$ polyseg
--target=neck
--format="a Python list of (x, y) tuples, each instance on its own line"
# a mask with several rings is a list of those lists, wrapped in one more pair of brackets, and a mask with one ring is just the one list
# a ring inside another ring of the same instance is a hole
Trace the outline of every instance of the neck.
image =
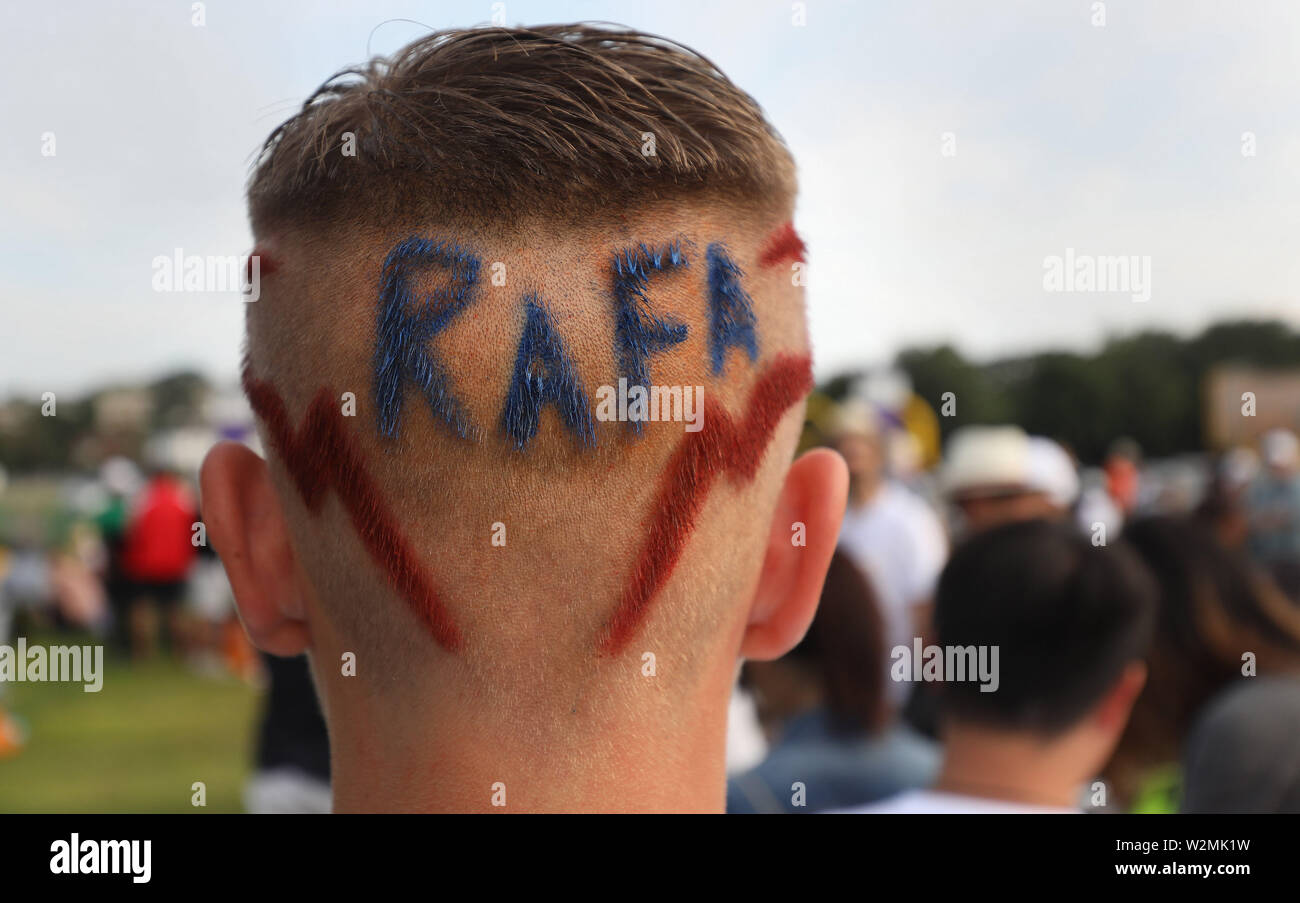
[(1078, 790), (1081, 779), (1077, 753), (1068, 741), (1049, 742), (1033, 736), (962, 726), (951, 728), (944, 737), (945, 757), (935, 789), (943, 792), (1003, 800), (1032, 805), (1073, 808), (1078, 806)]
[(331, 768), (335, 812), (722, 812), (725, 807), (725, 746), (728, 682), (720, 692), (700, 692), (691, 705), (670, 709), (651, 700), (628, 715), (622, 711), (633, 706), (607, 705), (598, 711), (567, 710), (548, 721), (538, 722), (536, 708), (510, 713), (454, 692), (432, 693), (394, 705), (375, 694), (359, 699), (354, 689), (342, 689), (330, 699)]

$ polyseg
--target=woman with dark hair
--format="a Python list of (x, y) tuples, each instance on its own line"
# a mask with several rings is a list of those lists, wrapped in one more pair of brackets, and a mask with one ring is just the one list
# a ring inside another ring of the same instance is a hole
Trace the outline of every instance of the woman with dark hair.
[(1158, 581), (1160, 599), (1156, 633), (1148, 660), (1148, 679), (1105, 775), (1120, 807), (1141, 811), (1174, 811), (1181, 795), (1181, 774), (1177, 763), (1195, 721), (1216, 694), (1243, 687), (1259, 675), (1300, 675), (1300, 612), (1266, 575), (1254, 569), (1241, 552), (1224, 548), (1206, 524), (1190, 518), (1152, 517), (1135, 521), (1124, 529), (1124, 539), (1135, 549)]
[(804, 639), (781, 659), (769, 662), (746, 662), (741, 681), (754, 694), (760, 718), (773, 743), (769, 756), (757, 767), (729, 780), (727, 813), (786, 812), (813, 812), (868, 803), (929, 782), (938, 770), (938, 747), (900, 724), (892, 724), (885, 688), (887, 650), (877, 599), (865, 574), (840, 550), (832, 557), (816, 615)]

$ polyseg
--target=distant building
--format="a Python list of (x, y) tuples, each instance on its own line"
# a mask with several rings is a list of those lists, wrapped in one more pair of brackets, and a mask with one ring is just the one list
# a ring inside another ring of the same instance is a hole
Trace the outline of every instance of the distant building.
[(18, 400), (0, 403), (0, 433), (9, 434), (19, 433), (26, 425), (31, 408)]
[(101, 433), (142, 432), (147, 430), (153, 410), (153, 401), (151, 393), (145, 388), (124, 388), (105, 391), (96, 397), (93, 403), (95, 428)]
[(1204, 386), (1204, 425), (1207, 443), (1215, 449), (1254, 444), (1260, 435), (1273, 428), (1284, 428), (1300, 432), (1300, 369), (1264, 369), (1240, 365), (1221, 365), (1211, 369), (1206, 376)]

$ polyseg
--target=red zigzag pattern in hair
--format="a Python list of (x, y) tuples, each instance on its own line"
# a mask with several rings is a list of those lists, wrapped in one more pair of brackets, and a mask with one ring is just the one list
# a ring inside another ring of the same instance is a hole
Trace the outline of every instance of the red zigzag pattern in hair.
[(270, 383), (253, 378), (246, 365), (243, 374), (244, 389), (256, 414), (266, 424), (271, 445), (283, 461), (309, 511), (317, 514), (329, 490), (334, 489), (373, 561), (380, 567), (391, 583), (444, 649), (454, 652), (463, 648), (463, 638), (441, 600), (435, 585), (403, 535), (366, 468), (362, 454), (342, 424), (334, 393), (327, 387), (320, 388), (296, 432), (292, 427), (284, 402)]
[(806, 245), (794, 229), (792, 222), (786, 221), (767, 241), (760, 255), (759, 262), (761, 267), (766, 268), (787, 261), (805, 262)]
[(736, 482), (750, 482), (755, 476), (774, 431), (784, 413), (812, 389), (811, 360), (806, 356), (779, 355), (767, 366), (752, 389), (744, 415), (739, 421), (710, 397), (706, 403), (704, 429), (686, 435), (669, 463), (653, 508), (649, 534), (643, 544), (619, 604), (598, 644), (603, 654), (616, 654), (627, 645), (648, 613), (657, 594), (673, 572), (716, 477), (725, 472)]
[[(616, 654), (632, 638), (660, 590), (673, 571), (716, 476), (725, 471), (737, 482), (753, 480), (776, 425), (785, 412), (812, 388), (810, 358), (780, 355), (765, 369), (751, 392), (744, 418), (738, 422), (711, 397), (707, 404), (704, 430), (686, 435), (670, 462), (654, 505), (651, 527), (618, 606), (600, 641), (601, 653)], [(458, 651), (465, 643), (429, 577), (405, 539), (365, 467), (362, 456), (342, 426), (332, 390), (324, 387), (316, 394), (298, 430), (293, 430), (282, 398), (268, 382), (254, 379), (245, 367), (243, 383), (252, 408), (268, 429), (270, 444), (283, 461), (309, 511), (318, 512), (329, 489), (335, 490), (370, 555), (440, 644), (449, 651)]]

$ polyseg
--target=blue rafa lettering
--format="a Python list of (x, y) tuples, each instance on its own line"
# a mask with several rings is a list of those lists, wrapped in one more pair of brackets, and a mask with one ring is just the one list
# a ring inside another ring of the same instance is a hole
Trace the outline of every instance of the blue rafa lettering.
[(595, 446), (595, 424), (588, 398), (562, 340), (547, 309), (538, 295), (530, 294), (524, 298), (526, 318), (516, 357), (513, 375), (501, 416), (501, 430), (513, 440), (518, 449), (523, 450), (537, 432), (542, 408), (548, 404), (554, 404), (564, 425), (586, 448)]
[(711, 243), (706, 251), (711, 319), (710, 332), (710, 354), (713, 373), (720, 376), (725, 368), (727, 348), (736, 344), (746, 350), (751, 362), (757, 358), (756, 320), (750, 296), (744, 290), (740, 281), (743, 272), (727, 253), (725, 247), (718, 243)]
[[(687, 336), (687, 325), (671, 318), (660, 318), (650, 310), (647, 289), (651, 276), (655, 273), (688, 266), (687, 260), (677, 240), (664, 246), (652, 249), (643, 244), (638, 247), (615, 253), (613, 263), (613, 289), (615, 305), (615, 353), (621, 376), (626, 377), (629, 387), (639, 385), (648, 388), (650, 379), (648, 356), (684, 341)], [(642, 425), (639, 420), (629, 420), (633, 429), (640, 433)]]
[[(434, 412), (461, 438), (470, 438), (476, 433), (464, 408), (453, 393), (448, 374), (428, 343), (476, 298), (480, 259), (450, 242), (438, 242), (413, 236), (397, 244), (386, 257), (381, 273), (373, 387), (380, 433), (387, 438), (398, 437), (406, 378), (413, 380)], [(416, 297), (412, 283), (417, 269), (424, 267), (438, 267), (448, 271), (449, 285), (438, 288), (422, 297)]]

